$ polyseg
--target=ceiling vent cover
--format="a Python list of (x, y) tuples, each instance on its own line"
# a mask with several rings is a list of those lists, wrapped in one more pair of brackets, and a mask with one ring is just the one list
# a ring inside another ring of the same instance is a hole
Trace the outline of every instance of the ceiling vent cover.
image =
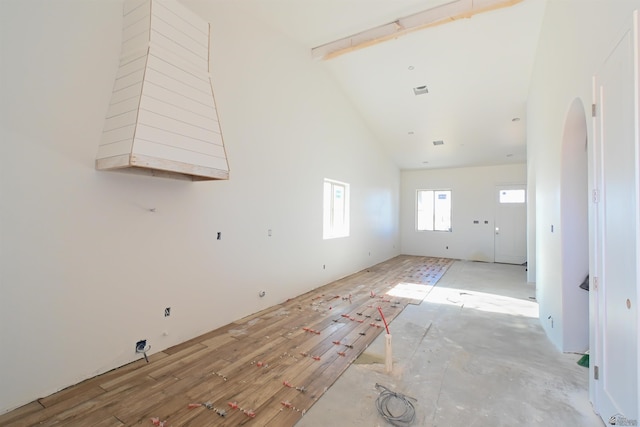
[(444, 145), (444, 141), (442, 140), (434, 140), (433, 143), (434, 146), (437, 146)]
[(201, 180), (229, 179), (229, 168), (210, 78), (209, 61), (210, 25), (174, 0), (125, 0), (124, 7), (122, 49), (119, 67), (96, 161), (97, 170), (126, 170), (150, 174)]
[(418, 86), (413, 88), (414, 95), (418, 96), (419, 95), (426, 94), (428, 93), (428, 89), (426, 85), (422, 85), (424, 86)]

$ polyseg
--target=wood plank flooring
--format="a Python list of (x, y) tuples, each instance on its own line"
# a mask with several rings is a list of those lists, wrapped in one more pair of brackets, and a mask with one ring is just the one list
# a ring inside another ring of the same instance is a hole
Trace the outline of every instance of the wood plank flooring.
[[(412, 283), (428, 289), (434, 285), (454, 261), (442, 258), (399, 256), (312, 291), (150, 356), (150, 364), (140, 360), (93, 378), (0, 416), (0, 426), (110, 426), (153, 425), (153, 420), (166, 421), (165, 426), (237, 426), (244, 425), (284, 427), (293, 426), (379, 334), (384, 332), (384, 324), (378, 310), (380, 306), (385, 319), (390, 322), (409, 304), (420, 303), (422, 292), (386, 294), (400, 283)], [(189, 409), (189, 404), (199, 405)]]

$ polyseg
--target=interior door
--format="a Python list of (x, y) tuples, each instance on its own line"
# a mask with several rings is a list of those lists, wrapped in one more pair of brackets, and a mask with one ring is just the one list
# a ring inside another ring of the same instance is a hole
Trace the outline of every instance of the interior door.
[(637, 129), (637, 112), (635, 105), (638, 94), (634, 78), (637, 74), (634, 53), (637, 49), (637, 14), (634, 14), (634, 27), (626, 33), (612, 51), (595, 77), (596, 117), (594, 121), (596, 149), (595, 154), (596, 192), (596, 238), (598, 242), (595, 257), (597, 286), (592, 286), (591, 297), (597, 299), (593, 305), (597, 311), (595, 338), (595, 359), (591, 371), (592, 376), (591, 383), (595, 388), (595, 408), (606, 423), (613, 417), (618, 417), (618, 425), (623, 425), (621, 419), (638, 420), (637, 297), (638, 276), (637, 272), (638, 254), (638, 186), (636, 171), (638, 166)]
[(517, 264), (523, 264), (526, 260), (526, 190), (524, 185), (517, 185), (513, 186), (497, 186), (496, 191), (495, 226), (494, 241), (494, 262), (500, 263)]

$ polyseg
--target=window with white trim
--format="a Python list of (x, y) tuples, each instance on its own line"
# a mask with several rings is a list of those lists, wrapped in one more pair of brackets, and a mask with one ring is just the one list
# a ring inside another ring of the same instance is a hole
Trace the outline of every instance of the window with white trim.
[(323, 238), (326, 239), (336, 238), (349, 236), (349, 184), (329, 179), (324, 179), (323, 219)]
[(509, 189), (505, 190), (500, 190), (499, 197), (499, 203), (504, 204), (511, 204), (515, 203), (517, 204), (521, 204), (526, 202), (526, 194), (525, 189)]
[(451, 190), (417, 190), (416, 203), (416, 229), (419, 231), (445, 231), (449, 232), (452, 230), (451, 223)]

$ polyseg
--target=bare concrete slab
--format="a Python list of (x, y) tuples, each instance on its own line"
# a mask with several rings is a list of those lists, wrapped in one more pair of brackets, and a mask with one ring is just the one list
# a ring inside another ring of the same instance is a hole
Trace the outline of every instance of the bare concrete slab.
[(546, 337), (539, 323), (534, 284), (526, 284), (526, 272), (523, 266), (458, 261), (453, 265), (420, 305), (409, 305), (390, 325), (394, 364), (393, 371), (387, 375), (384, 364), (385, 344), (384, 334), (379, 336), (360, 357), (304, 416), (295, 427), (358, 426), (390, 426), (377, 412), (375, 402), (378, 396), (376, 382), (415, 399), (416, 414), (415, 426), (469, 427), (492, 426), (564, 426), (603, 427), (603, 423), (593, 410), (588, 399), (588, 370), (576, 364), (581, 355), (559, 353)]

